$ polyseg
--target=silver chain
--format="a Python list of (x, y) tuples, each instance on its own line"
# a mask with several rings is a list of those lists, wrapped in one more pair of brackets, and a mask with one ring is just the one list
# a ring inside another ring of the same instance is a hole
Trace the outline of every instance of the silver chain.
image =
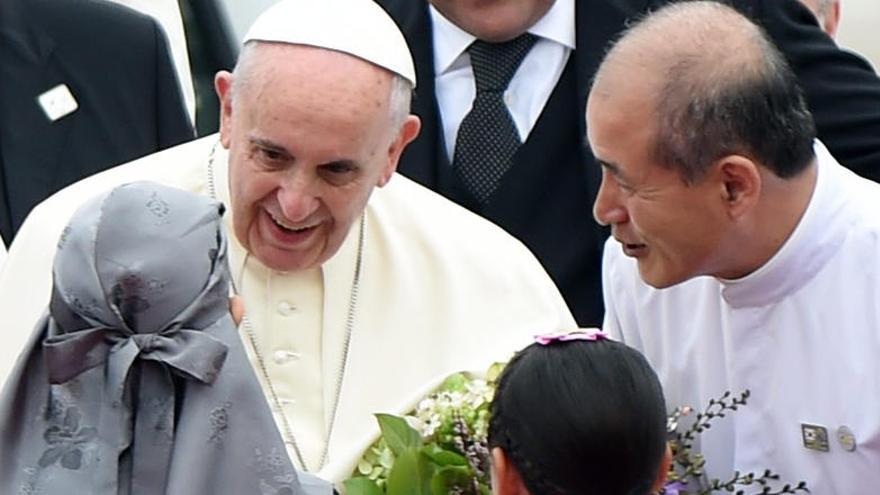
[[(329, 448), (341, 396), (343, 381), (347, 365), (358, 297), (363, 255), (365, 220), (365, 213), (361, 218), (359, 227), (358, 248), (354, 276), (351, 289), (346, 322), (342, 358), (337, 375), (336, 388), (329, 423), (327, 427), (327, 436), (321, 454), (317, 472), (326, 465)], [(241, 323), (256, 358), (258, 367), (264, 380), (267, 385), (274, 408), (280, 416), (285, 442), (292, 447), (299, 463), (305, 471), (314, 472), (308, 468), (305, 458), (298, 444), (268, 371), (265, 358), (258, 344), (252, 324), (246, 313)], [(217, 143), (215, 143), (211, 150), (208, 160), (208, 185), (209, 193), (212, 199), (217, 199), (213, 164)], [(246, 253), (243, 265), (247, 263), (250, 253)]]

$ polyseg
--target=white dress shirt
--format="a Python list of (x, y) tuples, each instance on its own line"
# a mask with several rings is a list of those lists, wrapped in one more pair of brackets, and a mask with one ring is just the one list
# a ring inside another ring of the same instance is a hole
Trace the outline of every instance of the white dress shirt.
[[(538, 40), (522, 62), (504, 94), (504, 98), (522, 141), (526, 140), (560, 78), (570, 54), (575, 47), (575, 0), (557, 0), (548, 12), (527, 31), (537, 36)], [(469, 56), (466, 50), (476, 38), (449, 21), (431, 5), (430, 10), (433, 28), (435, 92), (438, 103), (449, 161), (452, 162), (458, 130), (462, 120), (470, 110), (476, 93), (474, 78)]]
[[(668, 408), (685, 405), (701, 408), (724, 392), (752, 391), (747, 405), (714, 423), (700, 438), (710, 478), (727, 478), (737, 469), (743, 472), (773, 469), (787, 482), (806, 481), (813, 494), (876, 494), (880, 480), (880, 276), (880, 186), (845, 170), (817, 141), (818, 177), (812, 198), (798, 226), (780, 250), (762, 268), (736, 281), (702, 276), (660, 291), (640, 281), (636, 260), (624, 256), (619, 243), (611, 238), (606, 245), (602, 269), (606, 307), (605, 330), (644, 353), (657, 371), (664, 386)], [(826, 429), (828, 452), (806, 448), (802, 428), (815, 430), (815, 425)], [(853, 435), (838, 439), (844, 428)], [(854, 440), (854, 448), (848, 448), (847, 439)]]
[(1, 236), (0, 238), (0, 268), (1, 270), (3, 266), (7, 255), (7, 250), (5, 246), (5, 242), (3, 240)]

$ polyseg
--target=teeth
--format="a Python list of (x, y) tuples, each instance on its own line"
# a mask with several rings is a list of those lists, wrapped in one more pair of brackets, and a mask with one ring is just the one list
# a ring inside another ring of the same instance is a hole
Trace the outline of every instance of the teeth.
[(307, 230), (315, 226), (311, 225), (303, 227), (298, 227), (300, 228), (290, 226), (286, 224), (277, 218), (273, 215), (270, 215), (273, 221), (280, 227), (286, 230), (299, 233)]

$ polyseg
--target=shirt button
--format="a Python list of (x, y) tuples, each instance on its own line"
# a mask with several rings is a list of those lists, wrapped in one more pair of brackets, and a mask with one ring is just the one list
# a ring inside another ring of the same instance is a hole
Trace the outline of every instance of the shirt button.
[(273, 358), (276, 364), (281, 365), (289, 363), (289, 362), (299, 358), (299, 353), (294, 352), (285, 350), (278, 350), (273, 353)]
[(279, 303), (277, 309), (279, 314), (283, 316), (289, 316), (294, 312), (296, 308), (287, 301), (283, 301)]
[(514, 104), (515, 100), (515, 96), (511, 93), (507, 92), (508, 93), (505, 93), (503, 98), (507, 106), (511, 106)]

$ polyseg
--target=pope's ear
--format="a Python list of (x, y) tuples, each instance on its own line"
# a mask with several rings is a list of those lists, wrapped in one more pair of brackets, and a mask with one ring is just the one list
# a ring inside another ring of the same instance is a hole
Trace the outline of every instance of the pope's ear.
[(399, 129), (388, 149), (387, 164), (378, 183), (379, 188), (386, 185), (390, 180), (397, 168), (401, 154), (408, 144), (416, 138), (421, 128), (421, 123), (419, 118), (414, 115), (408, 115)]
[(221, 145), (228, 149), (231, 134), (232, 104), (233, 91), (232, 90), (233, 74), (227, 71), (219, 71), (215, 76), (214, 84), (220, 107), (220, 139)]
[(759, 165), (750, 159), (740, 155), (728, 155), (717, 161), (714, 167), (718, 174), (719, 191), (726, 210), (731, 218), (740, 218), (751, 210), (758, 202), (762, 188), (762, 178)]
[(492, 473), (493, 495), (530, 495), (522, 480), (521, 476), (516, 468), (511, 462), (504, 450), (499, 447), (494, 447), (491, 452), (492, 460), (491, 467)]

